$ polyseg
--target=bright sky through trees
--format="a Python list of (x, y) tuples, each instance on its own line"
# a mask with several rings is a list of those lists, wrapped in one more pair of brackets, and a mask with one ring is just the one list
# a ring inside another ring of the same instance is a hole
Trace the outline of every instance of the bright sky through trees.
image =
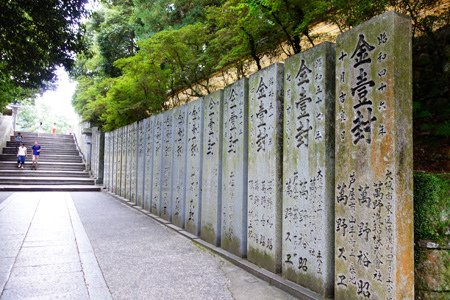
[(50, 118), (53, 115), (58, 115), (66, 120), (71, 123), (77, 122), (77, 116), (73, 108), (71, 101), (73, 95), (76, 87), (76, 82), (70, 80), (67, 72), (62, 68), (58, 68), (56, 73), (58, 78), (56, 82), (56, 90), (48, 90), (41, 95), (38, 96), (35, 101), (35, 105), (38, 107), (42, 105), (48, 106), (51, 110), (49, 113)]

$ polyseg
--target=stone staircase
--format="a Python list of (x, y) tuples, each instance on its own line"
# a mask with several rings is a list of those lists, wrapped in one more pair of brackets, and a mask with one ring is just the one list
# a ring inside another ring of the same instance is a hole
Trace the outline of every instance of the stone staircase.
[[(17, 168), (17, 154), (15, 138), (12, 136), (0, 155), (0, 191), (100, 191), (101, 187), (95, 185), (94, 179), (90, 178), (89, 174), (85, 169), (85, 165), (75, 143), (74, 139), (72, 135), (60, 135), (42, 134), (38, 138), (36, 133), (27, 133), (22, 133), (24, 143), (28, 150), (28, 157), (23, 169)], [(32, 160), (31, 153), (31, 147), (37, 139), (41, 147), (41, 153), (38, 165), (37, 170), (31, 170), (31, 164)]]

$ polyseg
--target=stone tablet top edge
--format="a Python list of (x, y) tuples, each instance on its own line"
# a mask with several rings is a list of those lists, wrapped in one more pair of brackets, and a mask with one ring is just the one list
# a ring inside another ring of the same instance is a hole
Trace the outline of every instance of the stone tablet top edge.
[(396, 11), (392, 10), (379, 15), (375, 16), (369, 20), (358, 25), (354, 27), (349, 30), (339, 34), (336, 39), (336, 44), (340, 42), (342, 39), (346, 39), (348, 35), (353, 33), (355, 31), (361, 30), (369, 26), (370, 27), (373, 23), (377, 23), (381, 21), (383, 19), (389, 18), (396, 19), (394, 18), (405, 20), (411, 20), (411, 18), (410, 17)]

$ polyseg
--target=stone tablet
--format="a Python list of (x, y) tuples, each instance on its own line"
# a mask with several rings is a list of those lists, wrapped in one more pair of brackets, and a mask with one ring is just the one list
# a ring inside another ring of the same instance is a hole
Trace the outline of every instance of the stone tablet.
[(145, 133), (146, 137), (145, 144), (145, 172), (144, 179), (145, 177), (144, 192), (144, 209), (150, 212), (151, 208), (152, 198), (153, 174), (152, 175), (153, 168), (153, 154), (154, 130), (153, 132), (155, 118), (156, 117), (152, 116), (146, 119)]
[(98, 170), (97, 166), (98, 162), (98, 145), (97, 141), (98, 137), (98, 128), (96, 127), (92, 127), (91, 130), (92, 134), (91, 143), (91, 154), (90, 159), (91, 157), (90, 168), (92, 175), (93, 173), (94, 178), (97, 178), (98, 176), (97, 172)]
[(187, 103), (188, 124), (187, 133), (187, 151), (186, 174), (186, 197), (185, 204), (186, 208), (185, 225), (185, 229), (189, 232), (195, 235), (200, 235), (201, 194), (202, 172), (202, 156), (203, 134), (203, 98)]
[(335, 220), (335, 299), (414, 299), (414, 290), (412, 156), (412, 90), (411, 21), (391, 11), (376, 17), (339, 36), (336, 45), (336, 121)]
[(161, 189), (161, 176), (162, 172), (163, 134), (163, 114), (159, 114), (155, 116), (154, 123), (154, 137), (153, 154), (152, 175), (152, 189), (151, 214), (159, 215), (160, 211)]
[(109, 168), (110, 172), (108, 182), (108, 186), (109, 186), (108, 190), (111, 192), (113, 192), (114, 177), (115, 176), (114, 172), (115, 162), (114, 164), (115, 159), (114, 154), (115, 142), (114, 131), (110, 131), (112, 132), (109, 132)]
[(334, 110), (335, 48), (332, 43), (324, 43), (285, 60), (284, 93), (283, 184), (282, 272), (284, 277), (312, 290), (324, 297), (332, 297), (334, 289), (334, 237), (333, 233), (334, 205)]
[(131, 201), (131, 179), (133, 164), (132, 165), (133, 151), (133, 141), (132, 137), (133, 133), (133, 129), (132, 124), (125, 126), (126, 128), (126, 138), (127, 140), (125, 152), (126, 152), (126, 175), (125, 192), (124, 196), (127, 200)]
[(172, 202), (173, 205), (172, 210), (172, 223), (180, 228), (184, 227), (185, 210), (186, 174), (186, 156), (187, 116), (187, 106), (183, 105), (175, 108), (172, 110), (173, 114), (173, 165)]
[(241, 257), (246, 256), (247, 250), (247, 191), (248, 139), (248, 80), (244, 78), (225, 88), (223, 102), (223, 133), (222, 156), (222, 220), (221, 247), (229, 252)]
[(121, 149), (119, 129), (115, 129), (115, 147), (116, 145), (115, 152), (115, 180), (114, 184), (115, 186), (114, 193), (118, 195), (120, 194), (120, 189), (121, 169), (121, 158), (120, 153)]
[(281, 138), (282, 124), (283, 64), (275, 64), (251, 76), (249, 80), (249, 139), (248, 172), (248, 260), (270, 271), (277, 273), (281, 271), (281, 191), (282, 165)]
[(122, 148), (122, 168), (121, 173), (122, 171), (121, 188), (121, 192), (120, 196), (126, 198), (128, 194), (127, 191), (128, 186), (129, 188), (129, 177), (128, 170), (129, 172), (128, 160), (128, 156), (127, 156), (129, 149), (128, 128), (128, 126), (124, 126), (123, 128), (122, 126), (122, 134), (121, 132), (122, 138)]
[(131, 140), (130, 145), (129, 157), (130, 175), (130, 198), (129, 196), (130, 201), (136, 204), (137, 204), (137, 200), (136, 196), (137, 190), (137, 148), (137, 122), (136, 122), (130, 125), (130, 133), (129, 135)]
[(104, 158), (103, 156), (104, 162), (103, 181), (103, 189), (104, 187), (107, 191), (107, 187), (108, 169), (108, 144), (109, 140), (108, 133), (105, 133), (104, 136)]
[(110, 133), (105, 133), (104, 140), (104, 172), (103, 185), (106, 190), (109, 190), (110, 186), (109, 187), (110, 180), (109, 182), (110, 174)]
[(212, 94), (205, 96), (203, 100), (203, 116), (204, 120), (203, 133), (203, 154), (202, 177), (201, 231), (201, 238), (206, 241), (214, 245), (219, 245), (221, 233), (221, 186), (222, 172), (221, 168), (222, 148), (222, 107), (223, 91), (221, 90)]
[(122, 197), (125, 190), (124, 188), (125, 180), (125, 173), (126, 167), (125, 165), (126, 161), (125, 150), (126, 144), (125, 127), (121, 127), (118, 132), (119, 138), (119, 154), (118, 152), (120, 165), (118, 166), (119, 170), (119, 174), (120, 178), (118, 178), (118, 195)]
[(136, 181), (137, 205), (142, 208), (144, 208), (144, 199), (145, 167), (145, 152), (146, 138), (145, 131), (147, 124), (147, 118), (138, 122), (137, 129), (137, 154), (136, 171), (137, 177)]
[(162, 158), (161, 193), (161, 205), (160, 216), (167, 221), (171, 221), (172, 205), (172, 177), (173, 155), (173, 114), (172, 110), (163, 113), (163, 135)]
[(119, 188), (120, 168), (121, 164), (120, 160), (119, 151), (120, 146), (119, 139), (119, 129), (115, 129), (113, 134), (114, 136), (114, 156), (113, 177), (113, 187), (112, 192), (116, 194), (119, 194)]

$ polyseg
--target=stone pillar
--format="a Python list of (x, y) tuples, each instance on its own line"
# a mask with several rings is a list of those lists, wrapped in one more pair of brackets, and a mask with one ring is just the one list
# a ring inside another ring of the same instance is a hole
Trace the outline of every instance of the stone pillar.
[(110, 153), (109, 149), (110, 145), (110, 133), (106, 132), (108, 133), (104, 133), (104, 153), (103, 162), (104, 160), (103, 167), (104, 165), (103, 172), (103, 187), (107, 190), (109, 190), (109, 183), (110, 171), (109, 169), (110, 165), (109, 161), (110, 157)]
[(115, 188), (114, 193), (118, 195), (120, 195), (121, 180), (121, 165), (122, 167), (121, 158), (121, 130), (120, 128), (115, 130), (115, 143), (116, 147), (115, 152)]
[(97, 171), (98, 150), (97, 143), (98, 128), (96, 127), (92, 127), (91, 130), (91, 145), (90, 164), (90, 169), (91, 173), (96, 180), (98, 174)]
[(127, 166), (128, 160), (127, 162), (128, 142), (128, 128), (129, 127), (125, 126), (121, 128), (121, 166), (122, 164), (121, 171), (121, 179), (120, 196), (121, 196), (126, 198), (127, 192), (126, 194), (127, 188), (127, 169), (129, 169)]
[(98, 174), (96, 182), (98, 184), (103, 184), (104, 178), (104, 162), (105, 156), (104, 158), (105, 144), (105, 133), (101, 131), (99, 131), (98, 141), (99, 153), (97, 166), (98, 172)]
[(108, 160), (109, 167), (108, 186), (108, 191), (113, 192), (114, 172), (114, 131), (112, 131), (108, 133), (109, 135), (109, 162)]
[(111, 188), (112, 186), (111, 192), (117, 194), (117, 188), (118, 168), (118, 142), (117, 129), (113, 131), (112, 130), (113, 140), (113, 152), (112, 169)]
[(172, 223), (183, 229), (185, 221), (185, 206), (186, 184), (186, 158), (187, 150), (186, 146), (187, 116), (187, 106), (183, 105), (173, 109), (173, 159), (173, 172), (172, 195)]
[(146, 160), (145, 158), (146, 134), (146, 128), (148, 119), (145, 119), (138, 122), (137, 129), (138, 127), (137, 136), (137, 163), (136, 167), (137, 171), (137, 184), (136, 182), (137, 204), (142, 208), (144, 208), (144, 195), (145, 173), (145, 164)]
[(285, 60), (284, 90), (283, 167), (283, 224), (282, 247), (282, 272), (284, 277), (314, 291), (324, 297), (332, 297), (334, 292), (334, 237), (333, 233), (334, 223), (334, 113), (335, 45), (327, 42)]
[(391, 11), (370, 20), (339, 36), (336, 43), (336, 151), (335, 190), (336, 199), (335, 212), (335, 299), (414, 299), (414, 289), (412, 159), (412, 70), (411, 47), (411, 24), (410, 20)]
[(223, 116), (222, 171), (222, 222), (221, 247), (229, 252), (241, 257), (246, 256), (247, 250), (247, 190), (248, 146), (248, 79), (242, 79), (224, 89)]
[(270, 271), (278, 274), (281, 270), (281, 227), (282, 205), (281, 200), (282, 188), (281, 184), (282, 172), (282, 120), (283, 64), (275, 64), (251, 76), (249, 80), (249, 110), (248, 187), (248, 260)]
[(137, 205), (137, 144), (138, 138), (137, 134), (138, 132), (137, 127), (138, 125), (136, 121), (135, 123), (129, 125), (130, 134), (129, 132), (130, 141), (129, 145), (130, 149), (129, 153), (130, 157), (129, 156), (130, 176), (130, 190), (129, 188), (130, 193), (129, 200)]
[(145, 171), (144, 179), (145, 177), (144, 190), (144, 209), (150, 212), (151, 208), (152, 198), (153, 176), (153, 162), (154, 136), (154, 128), (155, 116), (150, 116), (152, 117), (146, 119), (145, 136), (146, 134), (145, 151)]
[(127, 140), (125, 152), (126, 158), (126, 180), (124, 197), (128, 200), (131, 201), (131, 182), (133, 163), (134, 154), (133, 147), (133, 140), (132, 138), (133, 128), (132, 124), (125, 126), (126, 130), (126, 138)]
[(222, 107), (223, 91), (221, 90), (204, 97), (203, 102), (203, 117), (204, 121), (203, 132), (203, 151), (202, 180), (201, 229), (201, 238), (206, 241), (214, 245), (219, 245), (221, 234), (221, 205), (222, 199), (221, 195), (222, 175), (221, 161), (222, 155)]
[(151, 213), (157, 215), (161, 214), (160, 213), (161, 202), (160, 204), (161, 197), (162, 163), (163, 141), (163, 114), (159, 114), (155, 116), (154, 123), (154, 143), (153, 147), (152, 184)]
[(167, 221), (171, 221), (172, 207), (172, 192), (173, 188), (172, 183), (173, 151), (173, 114), (172, 110), (163, 113), (163, 135), (162, 158), (162, 169), (161, 192), (161, 205), (160, 216)]
[(187, 103), (188, 126), (187, 131), (187, 150), (186, 173), (186, 197), (185, 204), (186, 208), (185, 225), (185, 229), (189, 232), (195, 235), (200, 235), (201, 205), (201, 201), (202, 166), (203, 125), (203, 98)]

